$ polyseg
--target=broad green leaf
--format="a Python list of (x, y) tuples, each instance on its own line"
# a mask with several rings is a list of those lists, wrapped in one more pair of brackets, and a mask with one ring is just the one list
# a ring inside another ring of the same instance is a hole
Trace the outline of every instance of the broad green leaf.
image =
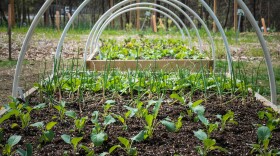
[(10, 127), (13, 129), (21, 127), (16, 123), (12, 123)]
[(96, 146), (101, 146), (103, 143), (107, 138), (107, 134), (103, 132), (96, 134), (92, 133), (91, 136), (91, 140), (94, 144)]
[(131, 148), (128, 150), (128, 154), (131, 156), (136, 156), (137, 154), (137, 149), (135, 148)]
[(193, 107), (196, 107), (202, 103), (204, 101), (202, 100), (198, 100), (194, 102), (190, 105)]
[(35, 123), (30, 125), (30, 126), (39, 128), (43, 128), (44, 127), (44, 123), (42, 122), (37, 122)]
[(194, 134), (198, 139), (203, 141), (204, 140), (208, 138), (207, 135), (203, 130), (199, 129), (198, 131), (194, 131)]
[(133, 117), (138, 111), (138, 108), (133, 108), (128, 106), (124, 106), (126, 109), (130, 111), (129, 117)]
[(27, 156), (27, 152), (24, 150), (20, 148), (21, 149), (17, 149), (17, 153), (21, 156)]
[(52, 129), (53, 127), (54, 126), (58, 123), (56, 122), (50, 122), (46, 125), (46, 129), (47, 131)]
[(83, 138), (84, 137), (73, 137), (71, 140), (71, 142), (74, 147), (75, 148), (76, 148), (78, 144)]
[(20, 112), (19, 111), (19, 110), (14, 109), (8, 112), (0, 118), (0, 124), (1, 124), (6, 120), (10, 118), (10, 117), (14, 115), (17, 116), (18, 116)]
[(259, 127), (257, 131), (258, 140), (261, 141), (263, 141), (267, 139), (271, 136), (271, 132), (269, 128), (265, 126), (261, 126), (263, 127)]
[(77, 116), (75, 112), (73, 111), (69, 111), (65, 112), (65, 115), (74, 119), (76, 119)]
[(7, 144), (10, 145), (12, 147), (15, 145), (21, 140), (22, 136), (17, 135), (13, 135), (8, 139)]
[(184, 99), (177, 94), (175, 93), (174, 93), (170, 95), (170, 98), (175, 99), (179, 101), (180, 101), (181, 104), (184, 104), (185, 103)]
[(33, 109), (38, 110), (42, 109), (46, 107), (46, 104), (44, 103), (40, 103), (42, 104), (39, 104), (33, 107)]
[(145, 116), (145, 120), (148, 126), (151, 127), (153, 123), (154, 118), (153, 115), (149, 114)]
[(176, 128), (175, 123), (165, 120), (162, 120), (161, 122), (166, 128), (169, 132), (175, 132), (176, 130)]
[(104, 124), (106, 126), (112, 123), (116, 122), (116, 120), (110, 115), (109, 115), (105, 117), (103, 125)]
[(177, 132), (181, 129), (182, 125), (183, 114), (182, 116), (181, 114), (178, 118), (178, 119), (175, 125), (176, 129), (176, 133)]
[(217, 142), (213, 139), (207, 139), (209, 138), (205, 139), (204, 138), (203, 143), (206, 148), (209, 148), (215, 145), (216, 143)]
[(44, 136), (46, 136), (46, 139), (48, 139), (44, 141), (49, 142), (51, 142), (53, 139), (55, 135), (53, 131), (49, 130), (51, 131), (47, 131), (43, 132)]
[(61, 136), (61, 137), (64, 141), (66, 143), (71, 144), (71, 139), (70, 135), (64, 134), (62, 135)]
[(150, 100), (148, 101), (148, 105), (145, 107), (148, 108), (152, 105), (156, 104), (157, 102), (158, 101)]
[(128, 139), (122, 137), (118, 137), (118, 139), (125, 147), (127, 150), (129, 147), (130, 143)]
[(193, 111), (194, 113), (199, 115), (203, 115), (205, 111), (205, 107), (201, 105), (197, 105), (199, 106), (193, 107)]
[(125, 122), (125, 120), (122, 116), (114, 114), (113, 116), (119, 120), (120, 122), (124, 124)]
[(116, 149), (122, 147), (119, 145), (116, 145), (112, 146), (109, 150), (109, 154), (110, 154), (116, 150)]
[(115, 100), (108, 100), (104, 103), (109, 104), (115, 104)]
[(139, 142), (144, 140), (145, 132), (144, 130), (141, 130), (137, 135), (131, 138), (131, 140)]
[(209, 122), (207, 118), (206, 118), (202, 115), (198, 115), (199, 120), (206, 126), (210, 125), (209, 124)]
[(32, 156), (33, 150), (32, 145), (31, 144), (27, 144), (26, 147), (27, 150), (26, 151), (27, 155), (26, 153), (26, 156)]

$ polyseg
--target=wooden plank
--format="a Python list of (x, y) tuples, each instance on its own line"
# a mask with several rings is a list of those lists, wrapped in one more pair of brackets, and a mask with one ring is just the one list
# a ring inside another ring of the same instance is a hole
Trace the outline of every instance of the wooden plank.
[(256, 99), (260, 101), (260, 103), (261, 101), (263, 105), (269, 107), (270, 107), (275, 111), (279, 113), (280, 113), (280, 109), (274, 104), (258, 93), (255, 93), (255, 95)]
[(154, 32), (157, 32), (157, 28), (156, 19), (156, 15), (152, 15), (152, 27)]
[(213, 60), (198, 60), (186, 59), (180, 60), (172, 59), (168, 59), (166, 60), (115, 60), (89, 60), (86, 62), (87, 68), (88, 70), (103, 71), (110, 69), (118, 69), (122, 71), (125, 71), (129, 69), (132, 70), (140, 69), (143, 70), (150, 70), (148, 69), (155, 70), (162, 69), (168, 71), (173, 71), (178, 69), (179, 68), (185, 68), (190, 70), (194, 72), (199, 71), (202, 67), (206, 69), (213, 69)]
[[(213, 5), (214, 9), (213, 7), (214, 13), (217, 17), (217, 0), (214, 0), (214, 7)], [(213, 21), (213, 32), (216, 32), (217, 31), (217, 27), (215, 21)]]
[(264, 34), (268, 34), (267, 29), (265, 22), (265, 19), (263, 18), (261, 18), (262, 24), (264, 30)]
[(59, 11), (56, 11), (55, 20), (56, 18), (55, 23), (55, 24), (57, 28), (57, 30), (60, 30), (60, 15)]

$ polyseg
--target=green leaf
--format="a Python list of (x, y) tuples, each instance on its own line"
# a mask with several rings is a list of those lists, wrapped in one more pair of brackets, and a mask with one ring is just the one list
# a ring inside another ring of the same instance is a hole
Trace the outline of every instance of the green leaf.
[(37, 122), (35, 123), (30, 125), (30, 126), (39, 128), (43, 128), (44, 127), (44, 123), (42, 122)]
[(71, 139), (71, 142), (74, 148), (76, 148), (78, 144), (83, 138), (84, 137), (75, 137)]
[(138, 109), (137, 108), (133, 108), (128, 106), (124, 106), (126, 109), (130, 111), (129, 117), (133, 117), (138, 111)]
[(125, 147), (127, 150), (129, 147), (130, 143), (128, 139), (122, 137), (118, 137), (118, 139)]
[(13, 135), (8, 139), (7, 144), (10, 145), (12, 147), (15, 145), (21, 140), (22, 136), (17, 135)]
[(198, 100), (191, 104), (191, 105), (193, 108), (198, 106), (199, 105), (204, 101), (202, 100)]
[(53, 127), (54, 126), (58, 123), (56, 122), (50, 122), (46, 125), (46, 129), (47, 131), (52, 129)]
[(116, 120), (110, 115), (109, 115), (105, 117), (103, 125), (104, 124), (106, 126), (112, 123), (116, 122)]
[(38, 110), (42, 109), (46, 107), (46, 104), (44, 103), (40, 103), (42, 104), (39, 104), (33, 107), (33, 109)]
[(183, 114), (182, 116), (181, 114), (178, 118), (178, 119), (175, 125), (176, 129), (176, 133), (177, 132), (181, 129), (182, 125)]
[(116, 150), (116, 149), (122, 147), (119, 145), (116, 145), (112, 146), (109, 150), (109, 154), (110, 154)]
[(10, 126), (13, 130), (14, 129), (21, 127), (16, 123), (12, 123), (12, 125)]
[(198, 131), (194, 131), (194, 134), (198, 139), (203, 141), (204, 140), (208, 138), (207, 135), (203, 130), (199, 129)]
[(141, 130), (137, 135), (131, 138), (131, 140), (139, 142), (144, 140), (145, 132), (144, 130)]
[(215, 145), (216, 143), (217, 142), (213, 139), (209, 139), (207, 138), (203, 140), (203, 143), (206, 148), (209, 148)]
[(43, 135), (47, 138), (43, 140), (46, 142), (51, 142), (53, 139), (55, 135), (53, 131), (49, 130), (51, 131), (47, 131), (43, 132)]
[(185, 103), (184, 99), (177, 94), (175, 93), (174, 93), (170, 95), (170, 98), (175, 99), (179, 101), (180, 101), (181, 104), (184, 104)]
[(10, 116), (16, 115), (14, 116), (18, 116), (20, 112), (19, 111), (19, 110), (14, 109), (8, 112), (0, 118), (0, 124), (1, 124), (6, 120), (10, 118), (12, 117)]
[(92, 133), (91, 135), (91, 139), (95, 146), (101, 146), (103, 143), (107, 138), (107, 134), (103, 132), (96, 134)]
[(165, 120), (162, 120), (161, 122), (166, 128), (169, 132), (175, 132), (176, 130), (176, 128), (175, 123)]
[(207, 118), (206, 118), (202, 115), (198, 115), (199, 120), (206, 126), (210, 125), (209, 124), (209, 122)]
[(149, 114), (145, 116), (145, 120), (148, 126), (151, 127), (153, 123), (153, 119), (154, 119), (153, 115)]
[(65, 143), (70, 144), (71, 144), (71, 139), (70, 135), (63, 134), (62, 136), (61, 134), (61, 137), (64, 141)]
[(76, 119), (77, 116), (75, 112), (73, 111), (69, 111), (65, 112), (65, 115), (74, 119)]
[(258, 140), (261, 141), (263, 141), (267, 139), (271, 136), (271, 132), (269, 128), (265, 126), (261, 126), (263, 127), (259, 127), (257, 131)]
[(25, 152), (27, 153), (26, 156), (32, 156), (33, 151), (32, 146), (31, 144), (27, 144), (26, 147), (27, 151)]
[(201, 105), (199, 105), (193, 108), (193, 112), (199, 115), (203, 115), (205, 111), (205, 107)]
[(115, 100), (108, 100), (104, 103), (109, 104), (115, 104)]
[(128, 150), (128, 154), (131, 156), (136, 156), (137, 154), (137, 149), (135, 148), (131, 148)]

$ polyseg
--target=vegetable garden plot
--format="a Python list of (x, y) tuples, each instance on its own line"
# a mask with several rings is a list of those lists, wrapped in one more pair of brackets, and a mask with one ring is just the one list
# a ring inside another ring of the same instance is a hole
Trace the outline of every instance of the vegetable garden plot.
[(170, 39), (166, 40), (158, 39), (150, 39), (142, 38), (139, 40), (129, 38), (119, 43), (115, 40), (102, 40), (102, 45), (100, 48), (99, 55), (91, 55), (86, 63), (88, 69), (98, 71), (102, 71), (107, 70), (111, 68), (116, 68), (120, 70), (126, 70), (128, 69), (135, 70), (138, 68), (143, 70), (152, 69), (156, 70), (159, 69), (163, 69), (167, 71), (173, 71), (179, 68), (190, 69), (193, 71), (198, 71), (203, 68), (213, 69), (213, 60), (211, 60), (206, 56), (205, 52), (200, 52), (196, 47), (189, 48), (184, 41), (176, 39)]
[[(38, 90), (30, 96), (28, 102), (24, 103), (16, 100), (5, 106), (8, 111), (0, 118), (2, 139), (6, 140), (16, 138), (11, 151), (21, 148), (25, 150), (33, 148), (33, 155), (44, 155), (48, 154), (57, 155), (67, 154), (72, 155), (91, 155), (95, 154), (112, 155), (209, 155), (236, 155), (255, 154), (263, 152), (270, 152), (277, 153), (280, 146), (279, 130), (280, 116), (271, 109), (266, 108), (249, 93), (246, 86), (246, 82), (233, 80), (223, 75), (217, 75), (203, 71), (199, 73), (192, 73), (187, 70), (180, 70), (176, 72), (131, 71), (125, 72), (114, 70), (102, 72), (73, 72), (67, 71), (37, 84)], [(2, 154), (6, 154), (6, 150), (2, 150)], [(269, 141), (268, 147), (264, 146)], [(6, 141), (2, 141), (3, 147)]]

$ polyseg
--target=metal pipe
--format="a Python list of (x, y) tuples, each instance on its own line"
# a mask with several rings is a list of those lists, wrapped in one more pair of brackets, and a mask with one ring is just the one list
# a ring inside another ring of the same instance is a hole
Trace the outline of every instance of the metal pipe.
[(35, 28), (39, 22), (41, 18), (45, 11), (46, 11), (53, 1), (54, 0), (47, 0), (40, 9), (39, 11), (32, 22), (32, 23), (27, 33), (22, 45), (21, 50), (19, 54), (18, 61), (16, 66), (16, 70), (14, 76), (12, 92), (12, 96), (15, 97), (19, 96), (18, 95), (18, 86), (20, 75), (22, 69), (22, 65), (25, 54), (30, 41), (33, 34)]
[(242, 0), (237, 0), (237, 1), (239, 5), (243, 10), (247, 18), (250, 22), (252, 26), (255, 30), (258, 37), (263, 50), (264, 55), (268, 72), (269, 81), (270, 85), (271, 98), (271, 102), (276, 105), (277, 105), (277, 97), (276, 88), (275, 77), (271, 60), (270, 54), (266, 44), (265, 40), (259, 27), (258, 26), (254, 17), (246, 5)]

